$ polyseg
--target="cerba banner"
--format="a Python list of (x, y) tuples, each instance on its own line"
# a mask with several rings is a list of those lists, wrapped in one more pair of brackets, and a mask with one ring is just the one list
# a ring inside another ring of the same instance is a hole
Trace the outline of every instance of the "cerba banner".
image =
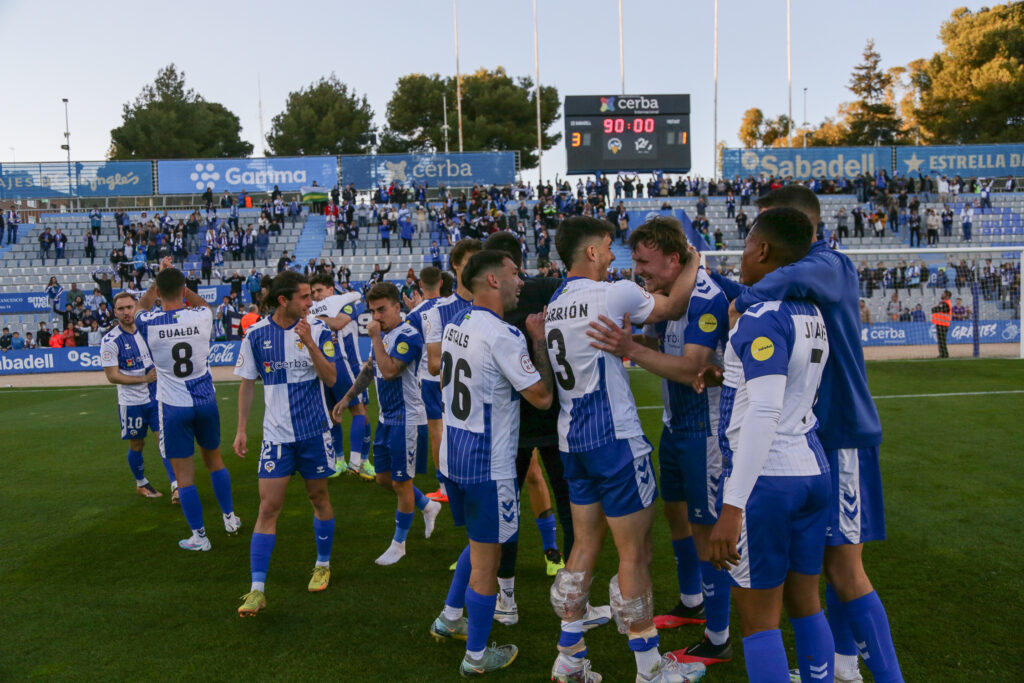
[(353, 156), (341, 156), (342, 182), (347, 185), (353, 182), (359, 190), (370, 189), (396, 181), (404, 185), (423, 183), (433, 187), (443, 184), (449, 186), (469, 186), (474, 184), (503, 185), (515, 181), (515, 152), (472, 152), (468, 153), (432, 154), (396, 154)]
[[(934, 324), (923, 322), (887, 322), (861, 326), (861, 342), (863, 346), (897, 346), (932, 343), (936, 343), (937, 337)], [(1018, 320), (979, 320), (977, 324), (979, 343), (1016, 343), (1020, 341), (1020, 329)], [(964, 344), (973, 343), (975, 330), (973, 321), (953, 321), (947, 334), (947, 344)]]
[(276, 185), (281, 191), (300, 191), (303, 186), (311, 186), (315, 183), (329, 189), (338, 183), (337, 158), (333, 156), (306, 156), (302, 157), (275, 157), (244, 159), (202, 159), (157, 161), (158, 194), (198, 194), (211, 187), (217, 193), (227, 190), (234, 195), (244, 189), (249, 192), (271, 192)]
[(723, 175), (728, 178), (765, 175), (798, 179), (851, 177), (864, 174), (873, 174), (883, 169), (891, 173), (891, 147), (813, 147), (801, 148), (723, 149)]

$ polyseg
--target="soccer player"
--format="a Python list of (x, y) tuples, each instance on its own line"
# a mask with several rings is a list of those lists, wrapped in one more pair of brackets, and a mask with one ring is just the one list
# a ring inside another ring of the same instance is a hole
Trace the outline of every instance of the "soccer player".
[[(429, 371), (428, 349), (424, 343), (419, 365), (418, 374), (427, 420), (431, 456), (435, 467), (435, 472), (439, 472), (439, 452), (442, 433), (442, 408), (440, 382)], [(441, 290), (443, 279), (441, 270), (429, 265), (420, 272), (420, 279), (423, 301), (411, 308), (407, 318), (408, 323), (424, 338), (424, 323), (430, 310), (441, 301)], [(447, 502), (447, 497), (440, 487), (437, 491), (426, 494), (427, 498), (439, 502)]]
[[(831, 485), (826, 458), (815, 430), (817, 423), (813, 411), (830, 344), (821, 312), (809, 302), (794, 299), (761, 302), (747, 309), (731, 332), (725, 354), (724, 374), (717, 368), (702, 373), (697, 385), (712, 375), (711, 385), (722, 379), (720, 436), (724, 467), (719, 515), (710, 537), (712, 562), (729, 572), (744, 634), (743, 642), (748, 679), (753, 683), (787, 681), (789, 672), (779, 623), (783, 602), (793, 627), (802, 681), (833, 681), (834, 642), (820, 603), (818, 588), (829, 518)], [(803, 213), (791, 208), (776, 208), (759, 214), (745, 242), (741, 263), (741, 282), (753, 286), (767, 274), (806, 256), (816, 229)]]
[[(335, 398), (343, 397), (362, 368), (359, 352), (359, 325), (356, 321), (364, 310), (363, 297), (357, 292), (334, 293), (334, 281), (330, 275), (320, 274), (310, 278), (314, 302), (309, 314), (320, 319), (337, 334), (338, 346), (334, 361), (338, 369), (338, 380), (329, 392), (330, 405), (334, 406)], [(354, 395), (348, 409), (352, 416), (352, 424), (349, 430), (349, 463), (346, 470), (372, 482), (375, 475), (370, 459), (370, 428), (366, 418), (366, 405), (370, 400), (367, 392)], [(345, 462), (344, 449), (340, 420), (334, 427), (335, 449), (341, 454), (341, 464)], [(346, 468), (339, 466), (338, 473)]]
[[(107, 380), (117, 386), (122, 440), (129, 440), (128, 464), (137, 485), (137, 493), (148, 498), (157, 498), (162, 496), (145, 477), (143, 452), (147, 430), (153, 431), (155, 436), (159, 436), (159, 428), (156, 399), (156, 371), (153, 366), (148, 347), (136, 328), (135, 319), (136, 299), (130, 294), (123, 292), (114, 297), (114, 311), (118, 325), (104, 336), (101, 343), (101, 361)], [(178, 502), (177, 483), (170, 461), (161, 458), (171, 483), (172, 503)]]
[[(541, 411), (528, 402), (520, 402), (520, 424), (516, 458), (516, 474), (518, 489), (522, 490), (524, 483), (529, 487), (529, 499), (541, 537), (547, 574), (552, 577), (565, 565), (557, 544), (555, 515), (551, 509), (548, 488), (538, 461), (542, 459), (551, 481), (565, 542), (565, 554), (570, 553), (573, 542), (573, 531), (568, 486), (558, 449), (557, 430), (558, 406), (553, 406)], [(531, 314), (543, 312), (547, 303), (563, 282), (560, 278), (526, 278), (514, 308), (505, 310), (503, 319), (527, 336), (526, 321)], [(517, 537), (502, 544), (501, 563), (498, 570), (499, 591), (495, 619), (506, 626), (519, 622), (514, 590), (518, 543)], [(516, 237), (508, 231), (498, 231), (484, 241), (484, 248), (502, 250), (521, 270), (522, 266), (522, 251)], [(594, 608), (588, 605), (588, 613), (584, 620), (585, 631), (610, 621), (611, 613), (607, 606)]]
[[(193, 450), (196, 442), (211, 477), (214, 492), (221, 510), (225, 531), (229, 534), (236, 534), (242, 523), (234, 513), (230, 476), (221, 458), (219, 413), (208, 360), (213, 324), (213, 313), (207, 301), (184, 286), (184, 275), (172, 265), (170, 257), (164, 257), (154, 282), (139, 301), (136, 327), (148, 346), (158, 376), (157, 393), (161, 455), (171, 461), (177, 481), (181, 507), (192, 532), (191, 537), (179, 541), (179, 547), (192, 551), (208, 551), (212, 547), (205, 530), (201, 503), (194, 482)], [(150, 310), (159, 294), (162, 310)]]
[(440, 459), (455, 526), (466, 526), (470, 542), (460, 555), (443, 611), (431, 625), (430, 632), (436, 640), (466, 639), (466, 652), (459, 669), (462, 677), (478, 676), (508, 666), (519, 654), (515, 645), (487, 646), (497, 599), (497, 573), (502, 543), (518, 534), (518, 504), (515, 464), (520, 414), (517, 402), (521, 397), (542, 410), (550, 406), (553, 398), (551, 369), (545, 356), (543, 315), (531, 315), (527, 324), (539, 361), (539, 369), (532, 364), (523, 333), (501, 320), (506, 310), (514, 309), (522, 283), (515, 263), (503, 251), (485, 250), (475, 253), (462, 268), (460, 285), (471, 291), (475, 304), (467, 314), (445, 326), (442, 344), (442, 388), (445, 410)]
[(396, 524), (394, 537), (389, 547), (375, 562), (384, 566), (396, 564), (406, 553), (406, 539), (411, 526), (414, 506), (422, 512), (425, 524), (425, 537), (430, 538), (441, 505), (435, 501), (429, 501), (413, 483), (414, 474), (425, 472), (427, 441), (426, 417), (417, 376), (418, 365), (422, 350), (422, 339), (415, 329), (401, 318), (400, 292), (392, 283), (377, 283), (367, 291), (366, 300), (373, 318), (367, 326), (372, 345), (372, 357), (363, 367), (353, 385), (333, 408), (332, 414), (335, 421), (340, 421), (344, 410), (355, 395), (365, 390), (375, 377), (379, 408), (379, 418), (374, 445), (377, 484), (394, 490), (397, 497)]
[[(826, 611), (836, 646), (836, 681), (861, 681), (856, 658), (859, 652), (877, 682), (891, 683), (903, 680), (893, 644), (887, 614), (864, 569), (862, 559), (863, 543), (885, 538), (884, 506), (879, 463), (880, 421), (868, 387), (860, 335), (857, 275), (855, 265), (841, 252), (830, 249), (824, 240), (813, 243), (807, 256), (793, 264), (770, 273), (751, 288), (741, 289), (726, 279), (718, 280), (733, 301), (729, 314), (741, 313), (758, 301), (798, 298), (810, 300), (820, 307), (828, 334), (831, 354), (825, 366), (815, 411), (819, 423), (818, 432), (831, 470), (833, 498), (824, 566), (826, 581)], [(789, 185), (766, 195), (756, 202), (761, 210), (786, 206), (803, 212), (815, 226), (820, 219), (820, 205), (814, 193), (801, 185)]]
[(700, 679), (705, 667), (701, 664), (684, 664), (659, 654), (657, 629), (653, 626), (652, 596), (649, 571), (651, 534), (656, 486), (650, 455), (652, 447), (644, 436), (629, 385), (629, 378), (619, 358), (590, 346), (589, 323), (604, 315), (619, 326), (626, 317), (640, 324), (681, 318), (696, 280), (697, 259), (691, 257), (670, 290), (670, 295), (650, 294), (629, 280), (608, 283), (608, 267), (615, 258), (610, 247), (615, 228), (606, 221), (580, 216), (567, 219), (559, 227), (556, 238), (557, 252), (569, 271), (566, 283), (549, 303), (546, 316), (547, 351), (559, 390), (559, 445), (570, 490), (575, 541), (565, 568), (559, 571), (551, 588), (551, 602), (563, 622), (552, 676), (559, 680), (599, 680), (588, 672), (582, 630), (592, 574), (606, 531), (610, 527), (619, 556), (619, 569), (610, 586), (611, 608), (621, 631), (626, 632), (637, 663), (637, 681), (690, 681)]
[[(429, 374), (435, 377), (439, 376), (441, 365), (441, 335), (444, 328), (448, 323), (458, 319), (472, 306), (472, 295), (470, 290), (463, 285), (460, 274), (471, 255), (483, 249), (481, 243), (478, 239), (465, 238), (458, 241), (449, 252), (449, 266), (455, 277), (456, 292), (437, 303), (429, 310), (422, 322), (422, 333), (427, 352)], [(438, 492), (441, 496), (446, 495), (444, 482), (440, 481)]]
[[(703, 641), (674, 655), (678, 660), (702, 662), (707, 665), (728, 661), (731, 657), (729, 634), (729, 578), (710, 564), (709, 537), (716, 517), (715, 500), (722, 469), (717, 433), (719, 415), (718, 388), (698, 395), (691, 386), (698, 372), (711, 362), (719, 366), (728, 332), (728, 298), (703, 268), (698, 274), (684, 318), (645, 327), (645, 337), (634, 340), (630, 325), (623, 328), (594, 323), (589, 334), (597, 340), (595, 347), (629, 359), (663, 378), (664, 425), (659, 446), (660, 477), (665, 515), (670, 527), (680, 598), (674, 609), (654, 619), (659, 630), (708, 621)], [(629, 237), (637, 272), (644, 280), (648, 291), (667, 294), (690, 257), (681, 224), (675, 218), (658, 216), (636, 229)], [(660, 342), (660, 351), (651, 347)]]
[(337, 353), (330, 328), (318, 321), (310, 322), (306, 320), (312, 300), (309, 284), (304, 276), (289, 270), (276, 276), (268, 293), (276, 307), (273, 314), (252, 326), (242, 340), (235, 374), (242, 378), (239, 391), (238, 426), (233, 444), (235, 453), (243, 457), (247, 452), (246, 430), (257, 378), (263, 381), (265, 408), (258, 474), (260, 507), (251, 542), (250, 557), (252, 585), (237, 613), (241, 616), (254, 616), (265, 607), (265, 580), (276, 539), (276, 524), (291, 476), (297, 472), (304, 479), (308, 496), (314, 508), (313, 526), (317, 558), (308, 589), (312, 593), (327, 589), (330, 577), (330, 560), (335, 524), (326, 478), (335, 471), (335, 454), (325, 390), (335, 383), (337, 370), (333, 359)]

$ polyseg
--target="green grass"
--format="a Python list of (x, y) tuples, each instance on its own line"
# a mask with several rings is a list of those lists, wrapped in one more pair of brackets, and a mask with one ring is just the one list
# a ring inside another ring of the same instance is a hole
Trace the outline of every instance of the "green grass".
[[(181, 512), (164, 499), (144, 500), (135, 495), (117, 429), (112, 387), (0, 391), (0, 443), (4, 443), (0, 508), (0, 679), (310, 679), (414, 681), (456, 679), (461, 647), (433, 643), (426, 631), (441, 606), (451, 577), (448, 568), (466, 542), (443, 512), (433, 539), (425, 542), (418, 514), (403, 562), (392, 568), (378, 568), (372, 560), (387, 547), (393, 527), (394, 497), (371, 484), (346, 477), (330, 482), (338, 522), (331, 588), (314, 596), (305, 589), (314, 558), (310, 508), (297, 481), (290, 487), (268, 580), (268, 610), (255, 619), (240, 620), (234, 612), (248, 586), (248, 544), (257, 502), (254, 455), (243, 461), (226, 452), (244, 534), (225, 537), (207, 476), (197, 478), (214, 550), (200, 555), (179, 551), (175, 542), (187, 532)], [(887, 607), (906, 681), (1015, 681), (1024, 653), (1018, 635), (1024, 631), (1024, 553), (1018, 540), (1024, 500), (1024, 465), (1021, 456), (1024, 393), (982, 396), (879, 400), (885, 435), (882, 453), (890, 540), (866, 549), (867, 569)], [(559, 626), (549, 604), (538, 536), (525, 503), (517, 590), (522, 620), (512, 629), (495, 624), (491, 638), (520, 645), (519, 660), (494, 680), (547, 680)], [(868, 366), (875, 395), (1014, 390), (1024, 387), (1024, 366), (1017, 361), (883, 362)], [(586, 636), (595, 667), (609, 681), (632, 680), (634, 660), (614, 627), (603, 627)], [(656, 609), (673, 604), (675, 578), (666, 525), (658, 518), (654, 570)], [(223, 441), (229, 445), (235, 426), (237, 384), (219, 384)], [(593, 598), (603, 604), (616, 561), (609, 541), (594, 580)], [(638, 405), (659, 403), (658, 383), (644, 372), (631, 373)], [(741, 655), (732, 664), (713, 667), (708, 681), (746, 681)], [(682, 647), (700, 636), (698, 627), (662, 633), (662, 651)], [(146, 447), (147, 474), (166, 493), (166, 482), (152, 438)], [(660, 430), (658, 410), (642, 410), (645, 428), (654, 443)], [(249, 442), (258, 443), (262, 407), (257, 396)], [(433, 489), (433, 479), (422, 477), (420, 488)]]

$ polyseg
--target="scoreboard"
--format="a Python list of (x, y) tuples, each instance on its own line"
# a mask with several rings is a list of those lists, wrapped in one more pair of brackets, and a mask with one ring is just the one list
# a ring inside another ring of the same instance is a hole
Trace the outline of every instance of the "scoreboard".
[(676, 95), (566, 96), (564, 104), (567, 169), (569, 174), (628, 171), (645, 172), (658, 170), (670, 172), (689, 172), (691, 165), (690, 140), (690, 96), (685, 94)]

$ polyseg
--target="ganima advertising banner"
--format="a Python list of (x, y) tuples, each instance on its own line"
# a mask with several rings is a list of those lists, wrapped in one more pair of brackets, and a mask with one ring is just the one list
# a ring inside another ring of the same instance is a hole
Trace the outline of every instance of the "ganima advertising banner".
[[(861, 326), (861, 341), (863, 346), (896, 346), (930, 344), (936, 343), (937, 339), (934, 325), (930, 323), (892, 322)], [(980, 343), (1020, 343), (1020, 322), (1008, 320), (985, 320), (978, 322), (978, 337)], [(956, 321), (951, 323), (947, 338), (948, 344), (967, 344), (974, 342), (974, 323), (970, 321)]]
[(198, 194), (211, 187), (217, 193), (227, 190), (234, 194), (244, 189), (250, 192), (271, 192), (276, 185), (283, 192), (300, 191), (303, 186), (312, 186), (314, 182), (329, 189), (338, 183), (337, 158), (332, 156), (306, 156), (302, 157), (279, 157), (244, 159), (202, 159), (157, 161), (158, 188), (159, 194)]
[(422, 182), (434, 188), (442, 184), (447, 186), (502, 185), (515, 181), (515, 152), (472, 152), (468, 153), (434, 154), (410, 154), (345, 156), (341, 157), (342, 182), (347, 185), (353, 182), (358, 190), (363, 190), (390, 184), (394, 181), (407, 185)]
[(69, 169), (67, 162), (19, 163), (0, 163), (0, 200), (73, 197), (86, 198), (124, 196), (148, 196), (153, 194), (152, 161), (102, 161), (98, 162), (72, 162)]
[(897, 164), (896, 173), (902, 175), (937, 175), (971, 177), (999, 177), (1024, 175), (1024, 144), (990, 144), (992, 145), (931, 146), (896, 147)]
[(803, 148), (723, 149), (723, 176), (728, 178), (765, 175), (798, 179), (851, 177), (867, 173), (872, 174), (881, 169), (891, 172), (891, 147), (813, 147)]

